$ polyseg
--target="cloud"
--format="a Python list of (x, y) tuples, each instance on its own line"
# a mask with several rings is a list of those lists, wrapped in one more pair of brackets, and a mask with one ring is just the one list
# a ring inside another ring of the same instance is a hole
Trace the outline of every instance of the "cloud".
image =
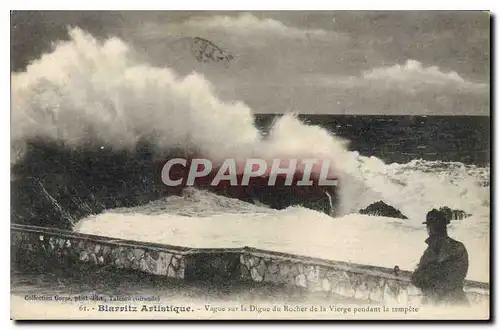
[(185, 22), (184, 24), (194, 28), (223, 30), (230, 33), (239, 34), (260, 34), (264, 35), (271, 34), (278, 35), (285, 38), (307, 38), (317, 36), (324, 36), (328, 34), (327, 30), (317, 29), (300, 29), (295, 27), (291, 27), (286, 25), (280, 21), (268, 18), (259, 18), (249, 13), (244, 13), (237, 16), (216, 16), (204, 18), (192, 19)]
[(425, 67), (421, 62), (410, 60), (403, 65), (383, 66), (364, 71), (355, 76), (328, 75), (324, 74), (309, 75), (304, 77), (304, 85), (310, 88), (329, 92), (333, 96), (329, 99), (330, 103), (336, 99), (347, 105), (347, 109), (354, 109), (357, 113), (396, 114), (401, 113), (418, 115), (419, 114), (463, 115), (467, 114), (488, 115), (490, 107), (489, 94), (489, 84), (467, 80), (454, 71), (446, 72), (435, 66)]
[(351, 88), (362, 87), (378, 90), (384, 90), (399, 91), (403, 93), (414, 95), (428, 90), (439, 91), (443, 91), (448, 90), (457, 93), (468, 93), (481, 94), (488, 93), (489, 89), (489, 84), (485, 83), (475, 82), (466, 80), (454, 71), (444, 72), (436, 66), (424, 67), (424, 65), (418, 61), (414, 60), (409, 60), (403, 65), (397, 64), (393, 66), (378, 67), (361, 72), (358, 76), (347, 77), (327, 75), (317, 75), (305, 77), (306, 83), (310, 85), (316, 85)]
[(198, 17), (190, 18), (182, 22), (169, 23), (157, 22), (146, 22), (140, 27), (134, 31), (129, 31), (137, 36), (148, 39), (171, 36), (192, 36), (200, 34), (211, 33), (221, 34), (233, 36), (240, 38), (244, 36), (261, 38), (270, 37), (278, 37), (281, 39), (301, 39), (305, 40), (312, 39), (319, 39), (327, 37), (333, 39), (332, 37), (340, 34), (334, 32), (321, 29), (305, 29), (289, 26), (278, 20), (267, 18), (261, 18), (249, 13), (242, 13), (237, 16), (218, 15), (214, 16)]
[(424, 67), (421, 63), (415, 60), (409, 60), (403, 65), (398, 64), (388, 67), (379, 67), (363, 72), (361, 78), (366, 81), (373, 82), (385, 82), (405, 87), (409, 86), (414, 88), (420, 85), (428, 85), (433, 87), (440, 86), (452, 86), (465, 89), (472, 91), (481, 91), (488, 88), (488, 84), (467, 81), (454, 71), (446, 72), (441, 71), (437, 66)]

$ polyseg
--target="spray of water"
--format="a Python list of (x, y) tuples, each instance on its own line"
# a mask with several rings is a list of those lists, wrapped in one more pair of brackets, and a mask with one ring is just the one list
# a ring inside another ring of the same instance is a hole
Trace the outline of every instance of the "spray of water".
[[(396, 207), (411, 218), (424, 215), (430, 206), (466, 206), (466, 212), (473, 213), (483, 206), (487, 191), (478, 195), (477, 184), (464, 174), (458, 182), (450, 183), (447, 176), (440, 175), (436, 181), (436, 174), (402, 171), (404, 165), (387, 165), (378, 159), (362, 157), (356, 153), (348, 152), (346, 142), (320, 127), (306, 125), (292, 115), (285, 115), (275, 121), (268, 135), (264, 139), (254, 124), (252, 109), (240, 102), (225, 102), (217, 98), (215, 87), (197, 72), (183, 77), (170, 68), (159, 68), (134, 60), (128, 45), (114, 37), (101, 42), (78, 28), (69, 30), (70, 40), (57, 44), (52, 52), (31, 63), (24, 72), (12, 74), (12, 102), (11, 159), (14, 164), (23, 157), (27, 141), (34, 139), (54, 141), (71, 148), (83, 146), (102, 146), (118, 150), (124, 149), (133, 150), (140, 141), (146, 141), (158, 150), (180, 149), (189, 152), (194, 151), (214, 160), (228, 158), (312, 158), (328, 160), (339, 174), (341, 185), (339, 214), (347, 214), (380, 199)], [(462, 183), (467, 186), (457, 190)]]

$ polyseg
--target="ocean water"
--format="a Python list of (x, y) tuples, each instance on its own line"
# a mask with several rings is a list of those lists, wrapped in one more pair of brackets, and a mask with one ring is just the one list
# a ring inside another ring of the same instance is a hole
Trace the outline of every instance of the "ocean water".
[[(324, 128), (350, 141), (349, 150), (358, 152), (364, 156), (374, 156), (382, 160), (386, 163), (408, 163), (414, 160), (453, 162), (482, 167), (489, 167), (490, 159), (490, 117), (484, 116), (384, 116), (374, 115), (370, 116), (354, 115), (317, 115), (303, 114), (298, 117), (309, 125), (316, 125)], [(268, 114), (261, 114), (256, 116), (256, 124), (266, 132), (278, 115)]]
[[(196, 73), (183, 77), (170, 68), (159, 68), (135, 61), (128, 56), (129, 46), (114, 37), (101, 44), (85, 32), (77, 29), (71, 31), (71, 39), (27, 67), (26, 71), (12, 75), (12, 221), (43, 226), (71, 227), (76, 231), (131, 239), (201, 247), (248, 246), (344, 261), (392, 267), (399, 264), (402, 269), (412, 270), (425, 247), (426, 230), (421, 223), (430, 209), (444, 206), (465, 211), (471, 217), (451, 222), (450, 234), (464, 242), (470, 253), (469, 279), (489, 282), (490, 204), (489, 117), (426, 117), (404, 116), (392, 117), (368, 116), (261, 115), (241, 102), (227, 102), (218, 98), (215, 87), (202, 76)], [(259, 157), (263, 158), (312, 157), (331, 161), (341, 180), (336, 217), (294, 205), (281, 211), (194, 189), (187, 189), (181, 195), (158, 198), (152, 180), (152, 159), (158, 154), (167, 154), (172, 150), (200, 153), (214, 159)], [(358, 214), (358, 210), (380, 200), (398, 209), (409, 218), (404, 220)]]

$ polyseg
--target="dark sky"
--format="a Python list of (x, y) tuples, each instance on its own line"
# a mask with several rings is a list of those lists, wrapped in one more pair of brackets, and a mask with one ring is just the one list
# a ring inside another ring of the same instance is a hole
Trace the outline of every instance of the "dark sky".
[[(194, 70), (203, 73), (213, 84), (218, 95), (223, 99), (244, 101), (256, 112), (276, 112), (296, 111), (304, 113), (387, 114), (466, 114), (489, 115), (490, 39), (490, 16), (484, 12), (399, 12), (357, 12), (347, 11), (282, 12), (12, 12), (11, 63), (13, 71), (23, 71), (32, 60), (53, 49), (54, 40), (68, 39), (68, 26), (79, 27), (101, 40), (116, 35), (131, 47), (134, 59), (160, 67), (169, 66), (184, 75)], [(227, 66), (197, 63), (177, 40), (185, 36), (206, 38), (235, 55), (236, 59)]]

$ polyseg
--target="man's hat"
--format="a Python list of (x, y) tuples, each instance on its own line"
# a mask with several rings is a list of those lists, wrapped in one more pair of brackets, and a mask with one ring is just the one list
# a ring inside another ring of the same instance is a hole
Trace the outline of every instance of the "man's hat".
[(429, 212), (428, 212), (426, 217), (426, 221), (421, 224), (427, 224), (433, 226), (441, 227), (445, 227), (451, 222), (447, 218), (445, 213), (441, 211), (434, 209)]

